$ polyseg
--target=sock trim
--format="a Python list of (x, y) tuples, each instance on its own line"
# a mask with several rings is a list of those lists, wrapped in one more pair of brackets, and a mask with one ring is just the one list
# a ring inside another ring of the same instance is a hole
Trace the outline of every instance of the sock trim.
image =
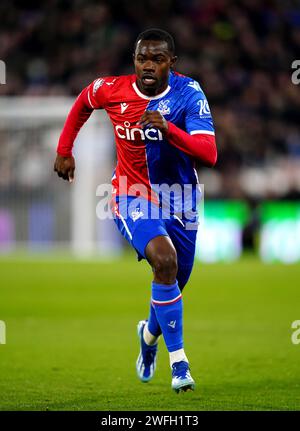
[(181, 299), (182, 298), (182, 294), (180, 293), (178, 296), (171, 300), (163, 301), (154, 300), (152, 297), (151, 301), (153, 305), (167, 305), (175, 303)]
[(172, 365), (177, 362), (184, 361), (188, 363), (189, 363), (188, 359), (183, 348), (183, 346), (175, 351), (171, 352), (169, 352), (170, 364), (171, 369), (172, 367)]

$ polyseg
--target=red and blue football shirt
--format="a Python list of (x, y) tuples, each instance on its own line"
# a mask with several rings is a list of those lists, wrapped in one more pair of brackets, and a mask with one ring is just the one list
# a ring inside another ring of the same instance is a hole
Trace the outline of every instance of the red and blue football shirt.
[[(213, 165), (216, 160), (216, 150), (214, 136), (214, 128), (208, 102), (198, 82), (186, 76), (171, 71), (167, 88), (162, 93), (152, 97), (147, 96), (140, 91), (136, 82), (136, 75), (116, 76), (98, 78), (82, 91), (77, 100), (77, 104), (81, 103), (79, 110), (74, 109), (70, 113), (61, 136), (57, 152), (64, 156), (69, 156), (73, 142), (78, 131), (94, 109), (105, 109), (110, 119), (114, 129), (117, 155), (117, 164), (112, 179), (113, 191), (115, 195), (123, 194), (136, 195), (136, 191), (151, 200), (161, 199), (156, 192), (163, 183), (170, 186), (175, 184), (196, 186), (198, 183), (197, 174), (194, 168), (195, 157), (202, 153), (206, 156), (206, 146), (209, 151), (208, 161)], [(145, 110), (159, 111), (168, 122), (170, 133), (165, 136), (158, 130), (149, 126), (143, 129), (137, 124)], [(198, 136), (198, 141), (194, 140), (190, 146), (186, 148), (181, 143), (188, 142), (191, 136)], [(126, 179), (125, 189), (123, 188), (121, 179)]]

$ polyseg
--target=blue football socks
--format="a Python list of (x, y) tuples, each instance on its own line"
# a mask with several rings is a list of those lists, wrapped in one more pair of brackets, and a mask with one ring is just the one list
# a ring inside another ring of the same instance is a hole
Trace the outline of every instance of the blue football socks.
[(153, 336), (158, 337), (162, 332), (156, 316), (156, 313), (153, 305), (151, 301), (150, 307), (150, 311), (148, 321), (148, 329)]
[(182, 323), (183, 305), (181, 292), (176, 281), (175, 283), (171, 285), (159, 284), (152, 282), (152, 306), (150, 311), (150, 315), (148, 323), (148, 330), (154, 335), (159, 335), (159, 326), (161, 329), (169, 353), (183, 348), (183, 327)]

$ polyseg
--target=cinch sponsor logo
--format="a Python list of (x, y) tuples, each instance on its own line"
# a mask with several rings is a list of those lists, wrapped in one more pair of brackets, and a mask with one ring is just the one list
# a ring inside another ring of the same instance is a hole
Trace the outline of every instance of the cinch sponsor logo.
[(125, 120), (124, 125), (125, 126), (119, 125), (115, 126), (115, 132), (118, 137), (122, 139), (126, 139), (130, 141), (132, 141), (140, 139), (144, 141), (146, 139), (154, 141), (160, 140), (159, 141), (163, 140), (162, 132), (157, 129), (153, 128), (151, 128), (144, 130), (140, 128), (136, 127), (130, 127), (130, 122), (126, 121)]

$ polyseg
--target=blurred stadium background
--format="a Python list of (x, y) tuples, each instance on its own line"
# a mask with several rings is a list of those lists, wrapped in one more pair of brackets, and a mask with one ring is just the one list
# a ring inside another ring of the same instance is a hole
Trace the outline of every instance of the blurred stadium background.
[(96, 111), (76, 142), (77, 170), (76, 182), (70, 187), (57, 179), (51, 169), (59, 134), (69, 108), (80, 90), (98, 76), (132, 73), (132, 48), (136, 35), (146, 27), (157, 26), (169, 30), (175, 37), (179, 59), (177, 70), (199, 80), (209, 100), (216, 126), (219, 157), (217, 167), (212, 170), (199, 166), (199, 177), (205, 188), (206, 218), (203, 245), (198, 251), (198, 257), (204, 261), (235, 260), (246, 250), (251, 250), (267, 261), (278, 260), (288, 262), (300, 261), (300, 135), (299, 126), (300, 90), (291, 80), (291, 65), (299, 53), (300, 37), (300, 9), (297, 1), (220, 0), (210, 1), (143, 1), (134, 6), (128, 1), (85, 1), (49, 0), (40, 3), (2, 0), (1, 4), (0, 59), (6, 63), (6, 85), (0, 85), (0, 250), (5, 253), (18, 249), (34, 251), (65, 249), (81, 254), (119, 254), (124, 246), (111, 223), (97, 220), (95, 216), (97, 185), (110, 180), (115, 158), (113, 136), (104, 114)]
[[(76, 178), (72, 185), (60, 180), (53, 171), (56, 145), (68, 111), (80, 90), (98, 76), (132, 73), (132, 47), (138, 33), (149, 27), (162, 27), (174, 35), (179, 58), (177, 70), (198, 80), (206, 93), (214, 117), (219, 155), (216, 167), (212, 170), (198, 165), (199, 177), (205, 192), (205, 222), (200, 228), (196, 259), (213, 265), (196, 264), (185, 301), (187, 339), (193, 360), (193, 372), (200, 381), (200, 393), (181, 401), (181, 409), (300, 409), (299, 349), (290, 342), (291, 323), (299, 317), (300, 201), (300, 86), (292, 83), (292, 63), (300, 54), (300, 7), (298, 1), (256, 0), (146, 0), (142, 2), (73, 0), (19, 1), (2, 0), (0, 4), (0, 59), (6, 63), (6, 84), (0, 87), (0, 316), (7, 324), (7, 346), (1, 346), (0, 375), (1, 409), (178, 409), (177, 400), (169, 397), (167, 352), (161, 351), (160, 373), (150, 389), (136, 381), (134, 367), (137, 346), (134, 331), (135, 322), (147, 313), (151, 272), (144, 261), (138, 265), (111, 221), (96, 218), (97, 185), (110, 182), (115, 160), (114, 138), (105, 112), (95, 112), (80, 133), (75, 144)], [(281, 264), (266, 265), (267, 261)], [(110, 385), (102, 384), (109, 378)]]

